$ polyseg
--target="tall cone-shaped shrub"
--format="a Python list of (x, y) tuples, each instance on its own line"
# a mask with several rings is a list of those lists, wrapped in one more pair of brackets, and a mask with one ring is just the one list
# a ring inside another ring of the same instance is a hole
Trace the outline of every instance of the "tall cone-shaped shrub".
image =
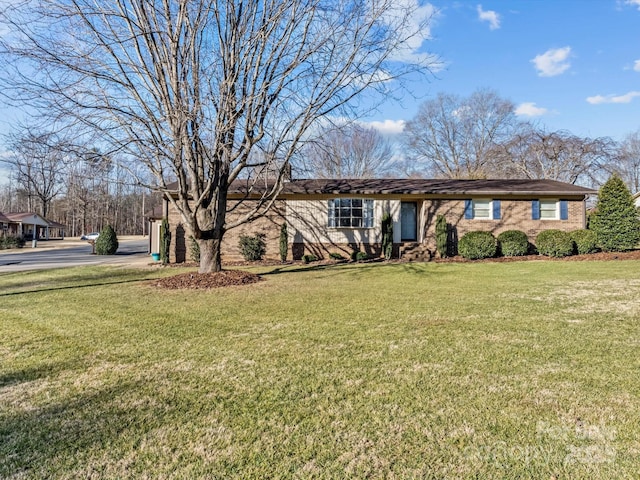
[(161, 260), (163, 265), (167, 265), (169, 262), (170, 247), (171, 237), (171, 233), (169, 223), (166, 217), (162, 219), (160, 235), (161, 236), (160, 249), (160, 254)]
[(590, 228), (596, 233), (598, 244), (604, 251), (623, 251), (636, 248), (640, 240), (640, 221), (638, 217), (638, 212), (634, 204), (632, 195), (620, 177), (614, 174), (600, 189), (595, 214), (591, 216)]
[(436, 219), (435, 233), (436, 237), (436, 245), (437, 251), (442, 259), (448, 256), (449, 249), (448, 246), (448, 229), (446, 219), (444, 215), (438, 215)]
[(96, 254), (101, 255), (111, 255), (115, 254), (119, 246), (116, 234), (113, 228), (109, 225), (105, 226), (100, 233), (100, 234), (95, 243), (95, 250)]
[(386, 212), (382, 218), (381, 231), (382, 229), (382, 248), (385, 259), (391, 259), (393, 252), (393, 220), (390, 213)]

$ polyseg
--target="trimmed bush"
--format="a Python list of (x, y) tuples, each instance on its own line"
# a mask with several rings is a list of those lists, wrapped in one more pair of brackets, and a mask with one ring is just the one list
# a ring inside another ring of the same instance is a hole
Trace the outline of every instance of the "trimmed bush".
[(527, 255), (529, 248), (528, 236), (524, 232), (517, 230), (509, 230), (503, 232), (498, 235), (497, 239), (500, 253), (504, 256), (522, 256)]
[(25, 242), (23, 238), (14, 236), (0, 236), (0, 250), (4, 249), (21, 248), (24, 246)]
[(596, 252), (598, 250), (597, 245), (597, 237), (596, 233), (591, 230), (577, 230), (569, 233), (574, 245), (576, 254), (588, 254)]
[(161, 260), (163, 265), (167, 265), (169, 262), (170, 249), (171, 237), (171, 233), (169, 223), (166, 217), (161, 221), (160, 235), (161, 239), (160, 244), (160, 254)]
[(369, 259), (369, 255), (366, 252), (358, 251), (355, 256), (355, 260), (359, 262), (362, 261), (368, 260)]
[(115, 254), (119, 246), (116, 233), (113, 228), (109, 224), (103, 228), (101, 232), (95, 243), (95, 251), (97, 255), (111, 255)]
[(551, 257), (563, 257), (572, 255), (574, 250), (574, 244), (569, 233), (559, 230), (551, 229), (540, 232), (536, 238), (536, 248), (540, 254)]
[(383, 214), (381, 225), (382, 239), (382, 249), (384, 257), (388, 260), (392, 258), (393, 250), (393, 220), (389, 212)]
[(606, 251), (624, 251), (636, 248), (640, 240), (640, 222), (633, 198), (629, 190), (619, 176), (613, 175), (600, 189), (595, 213), (590, 217), (590, 229), (596, 232), (599, 247)]
[(448, 226), (444, 215), (438, 215), (436, 219), (435, 231), (437, 252), (440, 254), (440, 258), (444, 258), (448, 256), (449, 252), (448, 239)]
[(331, 252), (330, 254), (329, 252), (329, 257), (334, 260), (344, 260), (344, 257), (339, 253), (335, 252)]
[(480, 231), (473, 231), (465, 234), (458, 242), (458, 251), (460, 255), (467, 259), (477, 259), (490, 258), (495, 256), (497, 252), (497, 242), (495, 237), (490, 232)]
[(280, 230), (279, 245), (279, 250), (281, 262), (286, 262), (288, 253), (288, 239), (287, 224), (283, 223)]
[(318, 260), (316, 256), (312, 254), (306, 254), (302, 256), (302, 260), (304, 264), (306, 264), (317, 261)]
[(259, 233), (253, 236), (241, 235), (239, 241), (239, 246), (244, 259), (247, 261), (261, 261), (266, 251), (265, 234)]

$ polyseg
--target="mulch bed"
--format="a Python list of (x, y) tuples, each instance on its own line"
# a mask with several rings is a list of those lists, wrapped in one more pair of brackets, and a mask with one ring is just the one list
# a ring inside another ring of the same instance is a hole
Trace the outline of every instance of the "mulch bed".
[(241, 286), (255, 283), (261, 281), (261, 277), (255, 274), (238, 270), (224, 270), (220, 272), (202, 274), (195, 272), (181, 274), (156, 280), (153, 283), (156, 287), (168, 289), (207, 289), (232, 286)]

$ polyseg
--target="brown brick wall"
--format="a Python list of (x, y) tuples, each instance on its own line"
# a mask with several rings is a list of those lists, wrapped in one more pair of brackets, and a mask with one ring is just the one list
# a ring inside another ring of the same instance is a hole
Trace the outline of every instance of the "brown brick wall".
[[(241, 235), (254, 235), (260, 233), (265, 234), (266, 250), (265, 259), (272, 260), (279, 260), (279, 238), (281, 225), (284, 221), (284, 201), (279, 200), (268, 214), (253, 221), (230, 230), (224, 234), (222, 248), (222, 262), (229, 262), (242, 261), (243, 259), (238, 243)], [(191, 260), (190, 255), (190, 233), (182, 221), (178, 212), (170, 206), (168, 217), (172, 233), (170, 263), (180, 263)], [(246, 213), (250, 207), (251, 200), (246, 200), (227, 216), (227, 221), (230, 222)], [(233, 200), (229, 200), (229, 208), (233, 207)]]
[(458, 200), (425, 200), (422, 207), (421, 218), (421, 227), (424, 234), (424, 243), (431, 247), (435, 247), (435, 220), (438, 214), (444, 215), (448, 223), (455, 227), (458, 239), (470, 231), (489, 231), (496, 236), (505, 230), (520, 230), (526, 233), (530, 242), (534, 243), (536, 237), (542, 230), (551, 229), (570, 231), (585, 228), (585, 214), (583, 200), (572, 200), (568, 202), (569, 211), (568, 220), (531, 220), (531, 199), (512, 200), (501, 199), (501, 220), (464, 219), (464, 199)]

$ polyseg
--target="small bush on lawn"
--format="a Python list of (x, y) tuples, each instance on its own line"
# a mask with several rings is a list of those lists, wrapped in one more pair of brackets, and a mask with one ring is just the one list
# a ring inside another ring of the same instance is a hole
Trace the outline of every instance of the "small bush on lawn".
[(495, 237), (490, 232), (478, 231), (466, 233), (460, 240), (458, 243), (458, 251), (461, 256), (468, 259), (477, 259), (490, 258), (495, 256), (497, 252), (497, 242)]
[(502, 232), (498, 235), (497, 239), (500, 253), (505, 256), (523, 256), (527, 254), (529, 250), (529, 244), (527, 235), (523, 232), (518, 230), (510, 230)]
[(570, 237), (574, 243), (575, 251), (578, 254), (588, 254), (593, 253), (597, 251), (597, 236), (595, 232), (591, 230), (577, 230), (570, 233)]
[(551, 229), (540, 232), (536, 238), (536, 247), (539, 253), (546, 256), (555, 257), (563, 257), (572, 255), (574, 250), (574, 244), (569, 233), (559, 230)]
[(369, 255), (365, 252), (361, 251), (353, 251), (351, 255), (351, 260), (358, 262), (367, 260), (369, 259)]
[(316, 256), (311, 254), (306, 254), (302, 256), (302, 260), (304, 264), (306, 264), (317, 261), (318, 260)]
[(95, 246), (95, 251), (97, 255), (111, 255), (115, 254), (119, 246), (116, 233), (113, 228), (109, 224), (102, 229), (99, 236), (96, 241)]
[(334, 260), (342, 260), (345, 258), (339, 253), (335, 252), (331, 252), (329, 255), (330, 258)]
[(0, 250), (4, 249), (21, 248), (24, 246), (25, 242), (23, 238), (14, 236), (2, 236), (0, 239)]
[(239, 241), (239, 246), (244, 259), (247, 261), (261, 261), (266, 251), (265, 234), (259, 233), (253, 236), (241, 235)]

